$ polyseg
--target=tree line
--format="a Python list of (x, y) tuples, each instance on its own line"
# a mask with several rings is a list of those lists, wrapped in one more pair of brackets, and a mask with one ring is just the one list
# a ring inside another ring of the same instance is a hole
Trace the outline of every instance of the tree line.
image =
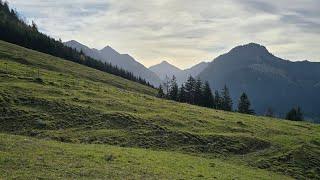
[(92, 58), (85, 55), (82, 51), (80, 52), (75, 49), (68, 47), (63, 44), (61, 40), (57, 40), (38, 31), (37, 25), (33, 21), (30, 26), (22, 19), (16, 11), (10, 8), (7, 2), (0, 1), (0, 39), (26, 48), (31, 49), (55, 56), (93, 68), (102, 71), (119, 76), (126, 79), (140, 83), (154, 88), (151, 84), (144, 79), (143, 78), (134, 76), (132, 73), (109, 63), (105, 63), (101, 61)]
[[(203, 82), (200, 78), (196, 79), (190, 75), (186, 82), (179, 87), (175, 76), (173, 76), (172, 79), (166, 78), (164, 82), (159, 86), (158, 91), (157, 97), (184, 103), (210, 108), (227, 111), (233, 111), (233, 103), (232, 99), (230, 95), (229, 88), (225, 85), (221, 91), (215, 90), (213, 93), (209, 84), (208, 81)], [(255, 111), (251, 107), (251, 103), (247, 94), (244, 91), (239, 98), (237, 108), (235, 111), (240, 113), (247, 114), (255, 114)], [(298, 108), (293, 108), (286, 114), (285, 119), (296, 121), (303, 121), (303, 114), (300, 107), (296, 107)], [(273, 110), (269, 107), (265, 115), (269, 117), (275, 117)]]
[[(175, 76), (173, 76), (172, 79), (166, 78), (165, 82), (159, 86), (158, 91), (158, 97), (176, 101), (184, 103), (187, 103), (204, 107), (210, 108), (227, 111), (233, 111), (233, 103), (232, 99), (230, 95), (229, 88), (225, 85), (220, 93), (217, 89), (213, 94), (208, 81), (203, 82), (200, 78), (196, 79), (190, 75), (186, 82), (179, 87)], [(238, 107), (237, 112), (241, 113), (250, 114), (254, 114), (254, 110), (251, 109), (250, 101), (246, 93), (242, 93), (241, 97), (239, 99)]]

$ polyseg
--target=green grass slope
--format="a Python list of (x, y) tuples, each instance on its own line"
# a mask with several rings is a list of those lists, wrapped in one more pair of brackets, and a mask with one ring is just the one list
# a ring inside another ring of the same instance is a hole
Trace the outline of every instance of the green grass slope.
[[(211, 179), (215, 177), (229, 179), (234, 176), (243, 179), (254, 179), (258, 176), (267, 179), (283, 179), (278, 174), (301, 179), (320, 179), (320, 129), (319, 125), (302, 122), (292, 122), (288, 121), (213, 110), (155, 98), (155, 90), (130, 81), (67, 61), (0, 41), (0, 133), (32, 136), (26, 140), (35, 146), (35, 152), (41, 154), (44, 148), (60, 149), (68, 152), (68, 156), (59, 156), (55, 159), (54, 152), (50, 151), (42, 156), (53, 164), (48, 163), (46, 168), (36, 172), (38, 160), (32, 158), (28, 149), (19, 148), (6, 151), (14, 153), (10, 156), (1, 150), (9, 142), (18, 144), (22, 140), (20, 136), (1, 135), (0, 148), (1, 156), (0, 162), (7, 177), (24, 176), (36, 177), (42, 175), (68, 177), (80, 177), (82, 171), (87, 171), (92, 178), (101, 178), (105, 175), (124, 177), (128, 176), (134, 179), (163, 177), (170, 179), (203, 176)], [(98, 158), (102, 155), (94, 152), (112, 152), (124, 158), (113, 166), (102, 166), (97, 172), (95, 177), (94, 168), (104, 161)], [(30, 169), (15, 169), (15, 163), (19, 155), (27, 154), (25, 158)], [(201, 163), (215, 161), (222, 167), (215, 172), (206, 165)], [(130, 158), (125, 154), (131, 154), (139, 164), (121, 164), (123, 159)], [(81, 168), (63, 168), (80, 161)], [(102, 172), (109, 168), (117, 169), (113, 175), (110, 171)], [(202, 171), (186, 169), (189, 165)], [(86, 153), (93, 153), (92, 157), (85, 157)], [(163, 159), (167, 159), (163, 165), (159, 162)], [(36, 140), (45, 138), (48, 142)], [(58, 143), (50, 140), (54, 140), (66, 143)], [(52, 167), (61, 163), (61, 167)], [(87, 145), (89, 144), (105, 144), (103, 145)], [(241, 172), (235, 167), (241, 167)], [(69, 159), (65, 163), (62, 159)], [(143, 176), (144, 172), (150, 175)]]
[(88, 145), (60, 143), (52, 141), (39, 140), (17, 136), (12, 136), (0, 134), (0, 178), (9, 179), (36, 179), (49, 178), (56, 179), (60, 178), (63, 179), (204, 179), (208, 178), (213, 179), (291, 179), (288, 177), (279, 175), (263, 170), (250, 168), (233, 164), (229, 164), (217, 159), (208, 159), (200, 157), (171, 152), (156, 151), (131, 148), (125, 148), (103, 145)]

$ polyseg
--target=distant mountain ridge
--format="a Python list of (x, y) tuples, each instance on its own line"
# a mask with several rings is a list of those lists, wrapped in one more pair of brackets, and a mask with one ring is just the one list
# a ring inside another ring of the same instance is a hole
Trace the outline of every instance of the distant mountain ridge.
[(113, 65), (117, 66), (126, 70), (133, 73), (134, 75), (142, 78), (154, 85), (157, 86), (159, 85), (161, 81), (159, 77), (153, 72), (151, 71), (143, 65), (135, 60), (134, 58), (127, 54), (121, 54), (109, 46), (107, 46), (100, 50), (92, 48), (90, 48), (74, 40), (69, 41), (64, 43), (65, 45), (76, 49), (79, 51), (83, 50), (83, 53), (95, 59), (110, 63)]
[(320, 88), (319, 84), (320, 80), (320, 63), (307, 61), (293, 62), (279, 58), (270, 53), (265, 47), (254, 43), (235, 47), (227, 53), (220, 56), (213, 60), (198, 76), (203, 80), (208, 80), (213, 89), (221, 89), (225, 84), (229, 86), (232, 97), (236, 105), (241, 92), (246, 92), (249, 96), (252, 102), (254, 108), (258, 114), (263, 114), (270, 106), (279, 115), (284, 116), (284, 113), (294, 106), (301, 106), (305, 113), (306, 118), (315, 119), (320, 117)]
[[(200, 77), (204, 81), (208, 81), (214, 90), (220, 90), (225, 84), (230, 88), (230, 92), (236, 108), (239, 96), (243, 91), (248, 94), (254, 108), (258, 114), (264, 114), (268, 108), (273, 109), (276, 115), (283, 118), (285, 114), (290, 108), (297, 106), (301, 106), (306, 118), (320, 122), (320, 87), (320, 63), (305, 61), (294, 62), (282, 59), (275, 56), (268, 51), (266, 47), (255, 43), (251, 43), (233, 48), (227, 53), (219, 56), (209, 63), (202, 62), (188, 69), (182, 70), (165, 61), (150, 67), (147, 71), (144, 66), (137, 62), (130, 56), (126, 54), (121, 54), (108, 46), (101, 50), (91, 49), (75, 41), (69, 41), (65, 45), (81, 50), (86, 54), (96, 59), (100, 59), (105, 62), (109, 62), (130, 71), (143, 78), (157, 85), (164, 80), (166, 75), (170, 78), (175, 75), (179, 84), (184, 83), (188, 76)], [(142, 71), (136, 70), (141, 68)]]
[(149, 67), (150, 70), (154, 72), (159, 76), (161, 80), (164, 80), (167, 75), (171, 79), (173, 75), (176, 76), (177, 80), (178, 83), (181, 84), (185, 82), (187, 80), (188, 76), (192, 76), (195, 77), (207, 67), (209, 63), (207, 62), (202, 62), (193, 66), (190, 68), (183, 70), (182, 70), (171, 64), (166, 61), (164, 61), (159, 64)]
[(190, 76), (197, 77), (209, 64), (209, 62), (202, 62), (200, 63), (195, 65), (190, 68), (184, 70), (179, 74), (177, 75), (177, 79), (180, 84), (186, 82), (187, 78)]
[(166, 61), (162, 61), (161, 63), (153, 66), (149, 67), (150, 70), (157, 74), (160, 79), (163, 80), (167, 77), (166, 76), (171, 78), (174, 74), (176, 76), (178, 74), (182, 72), (182, 70), (175, 66), (171, 64)]

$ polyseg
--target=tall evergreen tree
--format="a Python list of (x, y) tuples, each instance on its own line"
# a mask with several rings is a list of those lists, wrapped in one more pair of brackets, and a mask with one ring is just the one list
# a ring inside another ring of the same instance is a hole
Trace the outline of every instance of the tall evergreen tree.
[(205, 107), (212, 108), (214, 107), (214, 97), (213, 95), (208, 81), (206, 81), (203, 88), (202, 97), (203, 106)]
[(197, 105), (201, 106), (203, 105), (202, 98), (203, 97), (202, 94), (203, 96), (202, 91), (202, 82), (200, 78), (198, 78), (195, 83), (194, 92), (194, 103)]
[(254, 114), (254, 111), (251, 109), (250, 108), (251, 104), (248, 97), (246, 93), (242, 93), (242, 95), (240, 97), (238, 105), (238, 111), (239, 113), (250, 114)]
[(163, 82), (163, 86), (164, 92), (166, 95), (166, 98), (169, 98), (167, 96), (168, 96), (170, 88), (170, 80), (168, 76), (166, 74), (164, 81)]
[(303, 121), (303, 114), (300, 107), (296, 107), (298, 108), (293, 108), (287, 113), (286, 118), (287, 120), (298, 121)]
[(180, 102), (186, 102), (186, 95), (185, 86), (182, 84), (180, 88), (179, 87), (178, 100)]
[(195, 102), (195, 88), (196, 80), (191, 76), (189, 76), (189, 77), (186, 83), (185, 83), (186, 99), (187, 101), (185, 102), (192, 104), (196, 103)]
[(168, 99), (177, 101), (178, 99), (178, 91), (179, 89), (176, 78), (177, 77), (173, 76), (170, 82), (169, 90), (168, 95)]
[(214, 100), (214, 108), (217, 109), (221, 110), (222, 108), (222, 99), (220, 95), (218, 90), (215, 91)]
[(165, 96), (162, 86), (161, 84), (158, 89), (158, 92), (157, 97), (160, 98), (164, 98)]
[(32, 30), (37, 31), (38, 31), (38, 28), (35, 22), (33, 20), (32, 22), (32, 26), (31, 24)]
[(222, 91), (222, 110), (228, 111), (232, 111), (232, 104), (233, 106), (232, 100), (230, 96), (229, 90), (227, 86), (225, 85)]

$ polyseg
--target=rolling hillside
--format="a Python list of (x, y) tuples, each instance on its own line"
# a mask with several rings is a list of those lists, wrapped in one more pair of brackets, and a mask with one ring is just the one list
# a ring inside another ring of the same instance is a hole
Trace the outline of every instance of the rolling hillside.
[(55, 177), (77, 179), (100, 178), (137, 179), (256, 179), (320, 179), (320, 125), (303, 122), (294, 122), (277, 119), (239, 114), (198, 107), (155, 98), (156, 90), (140, 84), (65, 60), (0, 41), (0, 178), (8, 179), (21, 178), (31, 179), (36, 178), (51, 178)]

